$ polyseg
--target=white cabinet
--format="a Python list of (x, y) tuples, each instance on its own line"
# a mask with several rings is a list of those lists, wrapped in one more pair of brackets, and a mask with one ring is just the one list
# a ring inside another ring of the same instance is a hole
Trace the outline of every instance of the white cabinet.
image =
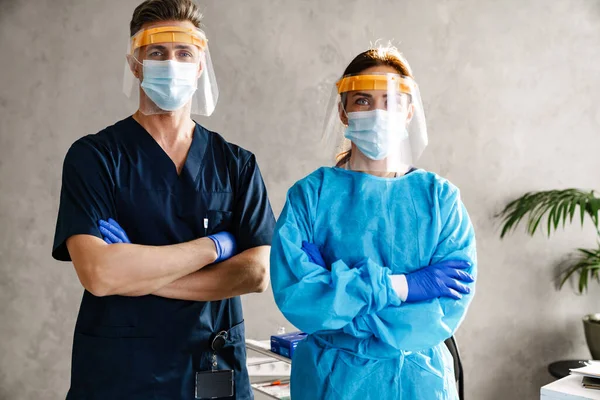
[(587, 389), (582, 386), (582, 376), (570, 375), (566, 377), (551, 383), (541, 388), (540, 393), (540, 400), (600, 400), (600, 390), (591, 389)]

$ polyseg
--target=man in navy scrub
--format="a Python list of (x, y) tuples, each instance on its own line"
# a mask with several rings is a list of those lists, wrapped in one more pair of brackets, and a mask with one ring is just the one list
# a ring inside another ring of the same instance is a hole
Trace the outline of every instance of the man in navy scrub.
[(240, 294), (266, 291), (269, 282), (267, 270), (274, 219), (263, 181), (254, 155), (201, 126), (191, 119), (191, 114), (210, 115), (215, 107), (218, 93), (208, 50), (208, 41), (200, 26), (201, 13), (191, 0), (146, 0), (134, 12), (130, 27), (131, 35), (127, 60), (140, 108), (131, 116), (97, 133), (77, 140), (68, 151), (64, 163), (59, 212), (52, 256), (58, 260), (73, 262), (79, 279), (85, 289), (74, 333), (71, 385), (66, 399), (107, 400), (223, 398), (230, 399), (253, 399), (246, 366), (243, 319)]

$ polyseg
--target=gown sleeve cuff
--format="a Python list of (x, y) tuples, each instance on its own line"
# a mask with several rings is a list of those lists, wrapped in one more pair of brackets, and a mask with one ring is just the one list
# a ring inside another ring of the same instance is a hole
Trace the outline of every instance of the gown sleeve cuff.
[(390, 277), (392, 284), (394, 290), (402, 302), (405, 302), (408, 294), (408, 286), (406, 276), (402, 274), (398, 275), (391, 275)]

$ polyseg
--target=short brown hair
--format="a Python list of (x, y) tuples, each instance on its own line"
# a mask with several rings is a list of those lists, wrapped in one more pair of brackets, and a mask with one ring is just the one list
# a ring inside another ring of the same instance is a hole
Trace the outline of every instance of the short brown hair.
[(191, 0), (144, 0), (134, 11), (130, 25), (130, 35), (133, 36), (141, 29), (144, 24), (149, 23), (172, 20), (177, 21), (189, 21), (194, 24), (199, 29), (201, 25), (202, 14), (196, 4)]
[[(344, 71), (343, 76), (359, 74), (363, 71), (372, 67), (385, 65), (396, 69), (399, 75), (407, 76), (413, 78), (412, 71), (407, 61), (401, 53), (391, 45), (370, 49), (360, 54), (353, 59)], [(336, 160), (336, 166), (341, 167), (349, 161), (351, 156), (351, 150), (347, 150), (337, 155)]]

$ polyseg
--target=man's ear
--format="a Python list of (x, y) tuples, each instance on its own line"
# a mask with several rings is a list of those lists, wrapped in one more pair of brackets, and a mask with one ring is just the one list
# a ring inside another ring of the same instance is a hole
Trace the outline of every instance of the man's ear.
[(207, 55), (205, 51), (200, 50), (198, 67), (197, 76), (197, 80), (204, 73), (206, 68), (207, 62)]
[(126, 59), (132, 73), (137, 79), (141, 78), (140, 68), (141, 64), (135, 59), (133, 55), (128, 54), (127, 56), (126, 54)]

